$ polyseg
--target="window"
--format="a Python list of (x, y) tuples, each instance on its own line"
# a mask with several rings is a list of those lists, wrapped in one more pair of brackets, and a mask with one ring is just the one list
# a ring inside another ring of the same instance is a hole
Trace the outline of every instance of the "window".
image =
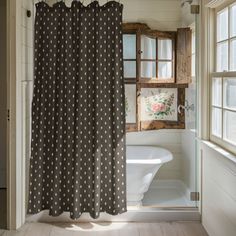
[[(185, 88), (189, 86), (191, 74), (191, 50), (191, 32), (190, 28), (182, 28), (172, 32), (159, 31), (150, 29), (147, 25), (139, 23), (123, 23), (123, 53), (124, 69), (125, 91), (125, 103), (126, 125), (126, 131), (134, 131), (169, 128), (167, 129), (176, 128), (181, 129), (185, 127), (185, 116), (184, 112), (178, 113), (178, 105), (184, 105), (185, 98)], [(186, 72), (180, 79), (177, 75), (177, 69), (182, 72)], [(180, 63), (177, 63), (178, 54)], [(179, 42), (178, 46), (175, 42)]]
[(141, 37), (141, 80), (143, 81), (152, 79), (158, 82), (174, 82), (174, 60), (173, 45), (174, 39), (169, 37), (163, 38), (157, 36), (159, 35), (150, 36), (147, 34), (142, 34)]
[(136, 45), (136, 34), (124, 34), (123, 37), (124, 51), (123, 51), (124, 69), (124, 77), (127, 79), (136, 80)]
[(236, 152), (236, 2), (220, 10), (216, 10), (216, 32), (215, 63), (215, 72), (212, 73), (211, 78), (211, 140), (217, 143), (233, 152)]

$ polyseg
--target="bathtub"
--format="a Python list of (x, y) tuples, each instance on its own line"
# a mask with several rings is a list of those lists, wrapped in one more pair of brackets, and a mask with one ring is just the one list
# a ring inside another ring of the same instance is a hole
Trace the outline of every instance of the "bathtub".
[(127, 205), (132, 206), (137, 206), (142, 205), (142, 201), (145, 192), (147, 192), (152, 181), (157, 172), (162, 165), (172, 160), (173, 158), (171, 152), (165, 149), (159, 147), (153, 146), (126, 146), (126, 159), (127, 167), (126, 171), (127, 175)]

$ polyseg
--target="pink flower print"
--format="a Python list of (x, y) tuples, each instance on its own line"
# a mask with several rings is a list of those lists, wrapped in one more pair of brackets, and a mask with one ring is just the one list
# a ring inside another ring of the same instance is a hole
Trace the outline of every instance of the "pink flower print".
[(166, 106), (164, 104), (160, 103), (154, 103), (156, 104), (152, 104), (152, 111), (155, 112), (165, 111), (166, 110)]

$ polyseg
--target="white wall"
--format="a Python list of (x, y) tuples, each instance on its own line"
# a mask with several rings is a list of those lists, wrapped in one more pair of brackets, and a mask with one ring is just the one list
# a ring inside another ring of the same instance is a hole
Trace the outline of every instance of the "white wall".
[[(211, 144), (211, 147), (205, 144), (202, 144), (202, 211), (202, 220), (203, 224), (207, 231), (210, 236), (236, 236), (236, 156), (233, 156), (214, 145)], [(232, 161), (227, 158), (232, 158)]]
[(6, 149), (7, 144), (6, 140), (7, 140), (6, 136), (7, 118), (7, 102), (6, 85), (7, 87), (6, 78), (6, 1), (4, 0), (5, 1), (0, 1), (0, 51), (0, 188), (6, 188), (6, 153), (7, 147)]
[(164, 164), (160, 169), (157, 174), (156, 178), (161, 179), (182, 179), (182, 174), (183, 170), (181, 165), (182, 161), (182, 155), (181, 138), (182, 130), (164, 130), (148, 131), (127, 133), (127, 139), (126, 141), (128, 145), (152, 145), (162, 147), (167, 149), (172, 152), (173, 156), (173, 160), (170, 162)]

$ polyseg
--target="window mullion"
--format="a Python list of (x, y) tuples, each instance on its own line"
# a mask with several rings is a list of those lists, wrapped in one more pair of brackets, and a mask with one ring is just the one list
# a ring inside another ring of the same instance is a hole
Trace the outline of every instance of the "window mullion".
[(222, 76), (221, 79), (221, 96), (222, 94), (221, 101), (221, 116), (222, 116), (221, 120), (222, 124), (220, 125), (222, 125), (221, 132), (221, 137), (223, 140), (224, 134), (224, 102), (223, 104), (224, 100), (224, 81)]
[(156, 39), (156, 78), (160, 77), (158, 75), (158, 59), (159, 61), (158, 53), (158, 49), (159, 51), (158, 46), (158, 36)]
[(231, 64), (230, 57), (230, 45), (231, 43), (230, 40), (231, 42), (230, 37), (230, 25), (231, 27), (230, 23), (231, 25), (230, 18), (230, 13), (231, 15), (230, 7), (228, 7), (228, 71), (230, 71), (230, 62)]

